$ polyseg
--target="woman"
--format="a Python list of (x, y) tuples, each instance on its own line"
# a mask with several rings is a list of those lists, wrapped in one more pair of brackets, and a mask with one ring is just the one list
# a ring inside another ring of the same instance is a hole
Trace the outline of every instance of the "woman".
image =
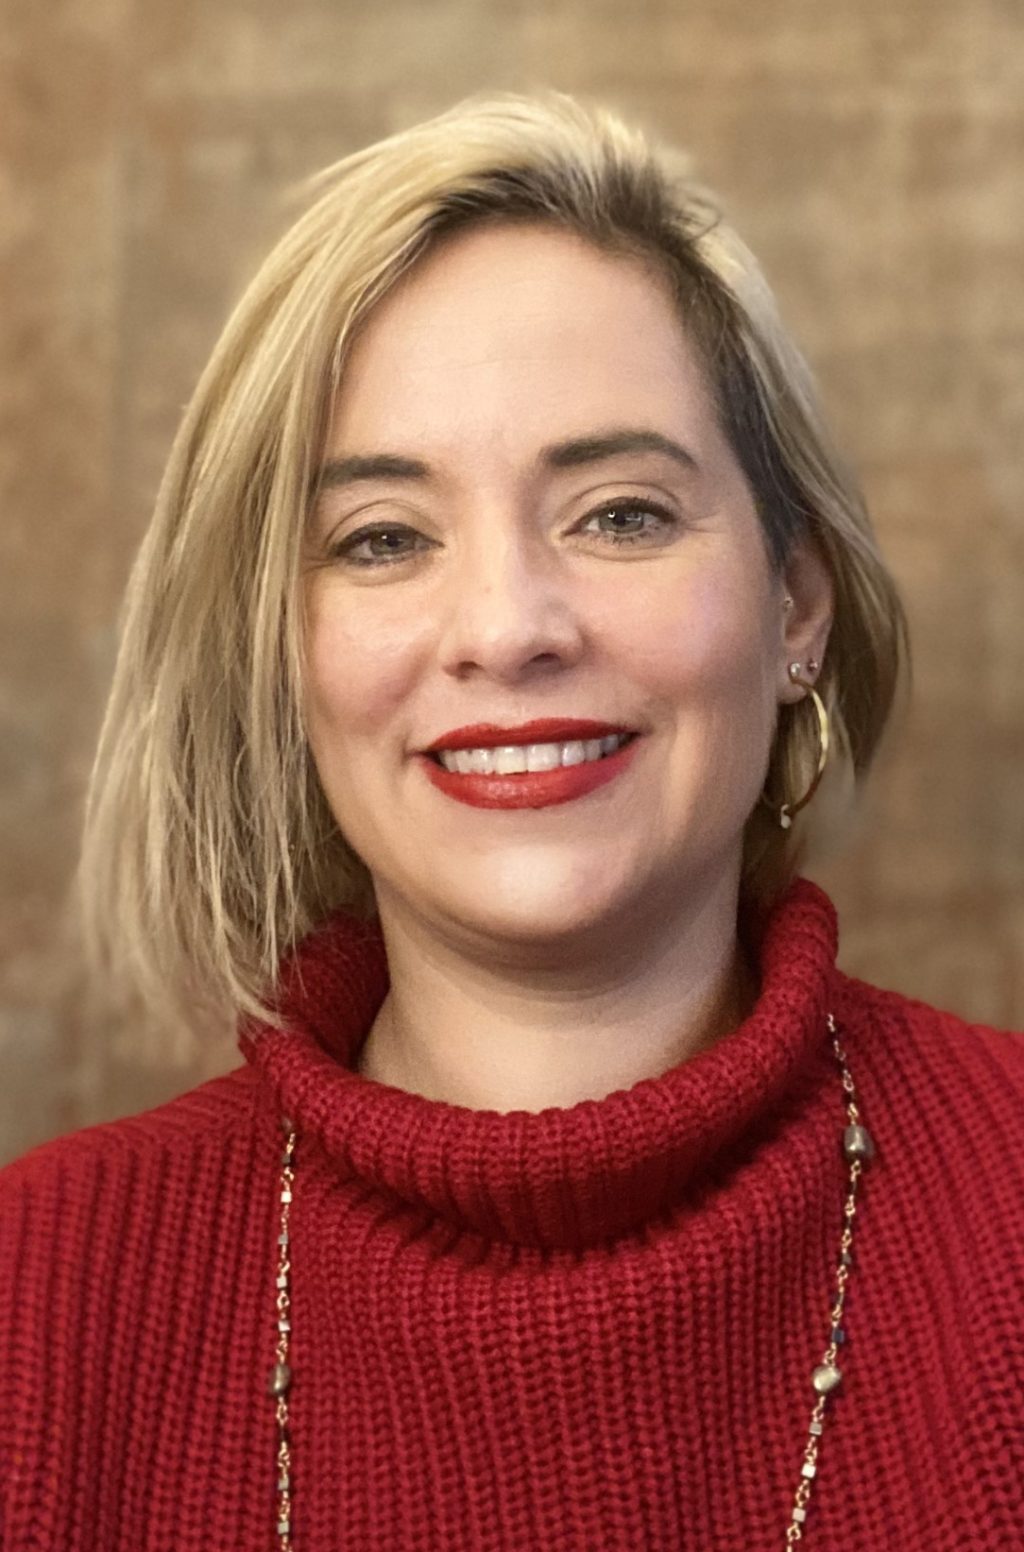
[(1024, 1271), (1021, 1041), (840, 974), (833, 903), (798, 871), (819, 813), (834, 825), (869, 770), (906, 657), (904, 615), (854, 484), (827, 440), (807, 371), (783, 332), (756, 263), (676, 157), (603, 111), (551, 94), (473, 98), (324, 172), (313, 204), (268, 258), (229, 323), (186, 415), (130, 586), (120, 657), (91, 789), (78, 882), (96, 980), (193, 1025), (203, 1007), (236, 1018), (243, 1065), (158, 1109), (39, 1147), (2, 1174), (8, 1377), (3, 1470), (7, 1546), (42, 1548), (768, 1549), (783, 1545), (999, 1549), (1024, 1543), (1024, 1349), (1016, 1304)]

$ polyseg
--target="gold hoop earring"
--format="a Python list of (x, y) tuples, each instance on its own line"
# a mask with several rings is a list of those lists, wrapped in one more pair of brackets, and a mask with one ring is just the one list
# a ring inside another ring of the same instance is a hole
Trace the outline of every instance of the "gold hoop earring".
[[(792, 817), (810, 801), (818, 787), (827, 762), (829, 747), (829, 719), (823, 701), (812, 683), (799, 677), (801, 663), (790, 663), (788, 670), (792, 682), (807, 690), (813, 700), (818, 719), (819, 753), (816, 772), (807, 790), (799, 800), (794, 803), (783, 802), (778, 808), (762, 793), (760, 799), (777, 816), (780, 828), (789, 829), (792, 823)], [(817, 664), (810, 660), (816, 669)]]

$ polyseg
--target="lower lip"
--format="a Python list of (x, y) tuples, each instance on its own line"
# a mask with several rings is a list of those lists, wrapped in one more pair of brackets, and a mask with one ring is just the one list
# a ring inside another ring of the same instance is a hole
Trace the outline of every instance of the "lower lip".
[(508, 775), (464, 774), (450, 771), (429, 756), (421, 753), (417, 757), (427, 777), (440, 791), (457, 800), (474, 807), (507, 809), (538, 808), (568, 802), (607, 784), (624, 771), (631, 761), (640, 737), (635, 737), (619, 749), (601, 759), (539, 772), (527, 772)]

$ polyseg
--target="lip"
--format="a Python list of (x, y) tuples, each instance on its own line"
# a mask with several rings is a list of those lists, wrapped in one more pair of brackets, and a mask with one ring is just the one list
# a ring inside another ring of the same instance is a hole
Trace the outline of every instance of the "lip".
[(499, 809), (541, 808), (564, 803), (582, 797), (611, 782), (630, 765), (642, 740), (637, 735), (613, 753), (600, 759), (538, 772), (528, 772), (505, 775), (451, 772), (425, 752), (416, 756), (417, 762), (432, 785), (448, 797), (476, 808)]
[(639, 730), (623, 725), (584, 719), (564, 718), (542, 718), (512, 727), (500, 727), (494, 724), (469, 725), (450, 730), (420, 752), (426, 754), (447, 750), (509, 746), (522, 746), (529, 743), (580, 741), (615, 734), (633, 733)]

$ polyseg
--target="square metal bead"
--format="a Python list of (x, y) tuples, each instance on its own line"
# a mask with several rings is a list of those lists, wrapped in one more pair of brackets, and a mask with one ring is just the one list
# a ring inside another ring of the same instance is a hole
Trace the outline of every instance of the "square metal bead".
[(820, 1436), (823, 1432), (823, 1424), (819, 1421), (813, 1421), (810, 1425), (810, 1433), (813, 1435)]
[(287, 1276), (284, 1274), (280, 1274), (276, 1280), (276, 1285), (278, 1289), (283, 1289), (287, 1288)]
[(286, 1189), (281, 1192), (280, 1199), (281, 1203), (290, 1203), (292, 1200), (292, 1191)]
[(793, 1520), (801, 1524), (806, 1521), (806, 1510), (797, 1506), (793, 1511)]
[(804, 1462), (800, 1473), (806, 1478), (814, 1478), (816, 1475), (816, 1465), (811, 1462)]
[(277, 1534), (280, 1536), (286, 1536), (290, 1535), (290, 1520), (286, 1518), (278, 1521), (277, 1528)]

